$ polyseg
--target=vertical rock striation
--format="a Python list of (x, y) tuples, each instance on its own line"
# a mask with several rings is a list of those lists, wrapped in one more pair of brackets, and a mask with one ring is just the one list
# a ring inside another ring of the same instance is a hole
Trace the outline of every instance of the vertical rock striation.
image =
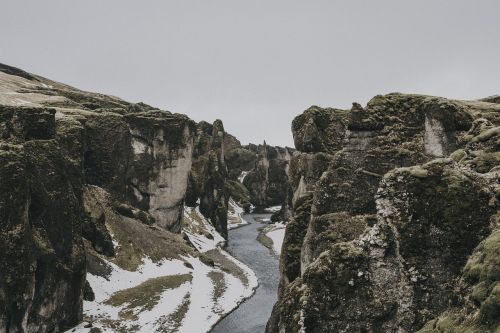
[[(225, 138), (231, 136), (225, 132), (222, 121), (217, 119), (212, 125), (206, 122), (200, 122), (197, 127), (193, 166), (191, 170), (187, 204), (194, 207), (199, 203), (201, 213), (208, 218), (222, 236), (227, 239), (227, 212), (228, 208), (229, 194), (226, 189), (225, 184), (228, 178), (228, 170), (225, 160), (225, 150), (231, 147), (232, 142)], [(236, 139), (234, 145), (239, 145)]]

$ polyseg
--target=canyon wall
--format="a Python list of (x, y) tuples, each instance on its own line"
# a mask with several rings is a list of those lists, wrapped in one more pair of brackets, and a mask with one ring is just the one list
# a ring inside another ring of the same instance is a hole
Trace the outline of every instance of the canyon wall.
[(297, 152), (290, 163), (290, 179), (293, 192), (292, 217), (287, 226), (280, 264), (281, 276), (278, 300), (267, 326), (267, 332), (421, 332), (444, 332), (452, 328), (457, 332), (493, 332), (499, 323), (498, 280), (498, 258), (499, 160), (498, 131), (500, 108), (497, 104), (481, 101), (457, 101), (434, 97), (396, 94), (373, 97), (365, 108), (355, 103), (351, 110), (327, 109), (312, 107), (294, 119), (292, 127)]
[[(225, 132), (222, 121), (196, 123), (186, 116), (158, 109), (142, 103), (130, 103), (112, 96), (83, 91), (0, 63), (0, 189), (0, 224), (2, 228), (0, 251), (0, 332), (60, 332), (82, 321), (82, 300), (92, 301), (96, 296), (86, 278), (87, 271), (94, 277), (109, 278), (112, 263), (134, 273), (146, 257), (154, 261), (199, 255), (191, 241), (176, 235), (182, 233), (186, 212), (185, 205), (199, 208), (199, 212), (227, 240), (228, 203), (231, 198), (248, 210), (252, 203), (265, 205), (282, 203), (283, 195), (277, 187), (286, 176), (287, 163), (274, 162), (288, 158), (288, 151), (266, 146), (243, 147), (236, 138)], [(250, 184), (251, 192), (240, 181), (244, 173), (259, 174)], [(110, 325), (121, 327), (119, 322), (110, 321)], [(192, 209), (189, 218), (198, 214)]]
[(138, 218), (146, 224), (155, 224), (174, 233), (180, 232), (188, 176), (191, 165), (196, 126), (188, 117), (152, 108), (143, 104), (132, 104), (107, 96), (83, 92), (36, 76), (9, 75), (2, 71), (2, 99), (0, 109), (1, 148), (2, 152), (0, 187), (3, 191), (0, 213), (2, 226), (0, 293), (0, 332), (36, 332), (59, 331), (81, 321), (83, 290), (86, 272), (84, 239), (88, 240), (97, 252), (109, 255), (115, 254), (111, 238), (100, 216), (90, 216), (84, 208), (84, 187), (90, 185), (100, 187), (110, 194), (111, 205), (120, 213)]
[(227, 238), (227, 207), (230, 194), (249, 195), (242, 185), (235, 190), (227, 187), (229, 172), (225, 163), (225, 151), (240, 148), (240, 142), (225, 132), (220, 119), (212, 125), (205, 122), (196, 123), (186, 116), (158, 109), (142, 103), (133, 104), (112, 96), (87, 92), (5, 65), (0, 65), (0, 189), (0, 224), (2, 228), (0, 250), (0, 332), (59, 332), (75, 325), (82, 320), (82, 299), (95, 297), (85, 279), (87, 270), (96, 276), (105, 276), (109, 267), (102, 260), (108, 260), (127, 270), (135, 271), (145, 256), (155, 260), (174, 257), (180, 250), (193, 254), (185, 240), (178, 236), (182, 229), (185, 201), (192, 206), (199, 205), (200, 212)]
[(0, 187), (2, 191), (0, 198), (1, 233), (0, 240), (0, 332), (43, 332), (56, 331), (76, 324), (81, 320), (82, 302), (82, 290), (85, 279), (85, 254), (83, 245), (80, 221), (84, 214), (82, 203), (82, 177), (72, 177), (79, 173), (76, 165), (68, 159), (58, 143), (54, 110), (41, 108), (22, 108), (6, 106), (0, 106)]
[(287, 220), (290, 197), (290, 188), (288, 180), (289, 169), (289, 165), (294, 149), (270, 146), (265, 143), (262, 145), (250, 145), (246, 148), (255, 153), (257, 157), (254, 167), (251, 171), (246, 174), (243, 183), (249, 190), (252, 204), (258, 209), (273, 206), (282, 206), (281, 217), (283, 220)]

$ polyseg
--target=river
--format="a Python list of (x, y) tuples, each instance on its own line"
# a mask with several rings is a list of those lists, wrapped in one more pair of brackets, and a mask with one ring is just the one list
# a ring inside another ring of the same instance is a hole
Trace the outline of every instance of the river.
[(261, 228), (266, 225), (255, 220), (258, 219), (269, 218), (271, 214), (247, 214), (242, 217), (250, 224), (229, 231), (229, 243), (227, 250), (235, 257), (247, 265), (254, 271), (257, 276), (259, 284), (254, 295), (245, 301), (236, 309), (222, 320), (213, 328), (212, 333), (261, 333), (265, 331), (265, 327), (273, 306), (277, 299), (277, 291), (279, 279), (279, 258), (257, 240)]

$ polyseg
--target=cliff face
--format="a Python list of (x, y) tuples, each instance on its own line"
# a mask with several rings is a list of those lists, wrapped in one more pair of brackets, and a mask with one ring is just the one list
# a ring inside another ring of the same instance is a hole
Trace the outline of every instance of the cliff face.
[(248, 212), (252, 204), (259, 209), (282, 204), (283, 208), (279, 215), (282, 220), (287, 220), (289, 196), (288, 167), (293, 149), (276, 147), (265, 145), (254, 145), (242, 146), (238, 140), (225, 131), (221, 120), (217, 120), (212, 124), (201, 122), (197, 125), (193, 157), (193, 165), (190, 173), (186, 201), (187, 205), (193, 207), (199, 204), (200, 212), (209, 219), (220, 233), (227, 239), (227, 218), (228, 202), (231, 197)]
[(149, 110), (145, 106), (128, 107), (128, 112), (123, 114), (104, 110), (80, 117), (84, 127), (85, 139), (84, 166), (86, 183), (102, 187), (109, 191), (117, 201), (125, 203), (149, 213), (156, 223), (162, 227), (173, 232), (180, 232), (184, 197), (186, 192), (188, 175), (191, 167), (194, 141), (195, 123), (186, 117), (159, 110)]
[(271, 206), (282, 206), (281, 210), (275, 217), (276, 219), (287, 220), (288, 216), (290, 197), (290, 189), (288, 177), (289, 175), (289, 164), (294, 150), (289, 148), (276, 147), (267, 145), (264, 141), (264, 145), (247, 145), (246, 149), (254, 153), (255, 157), (253, 168), (249, 171), (245, 173), (242, 182), (249, 191), (251, 203), (259, 210)]
[(82, 204), (82, 177), (72, 177), (79, 171), (61, 148), (58, 139), (58, 132), (53, 109), (0, 106), (0, 187), (2, 191), (0, 198), (1, 235), (0, 240), (0, 332), (40, 332), (57, 331), (78, 323), (82, 315), (82, 290), (85, 279), (85, 259), (80, 222), (84, 214)]
[[(189, 189), (186, 204), (189, 206), (194, 207), (199, 204), (200, 212), (213, 223), (216, 229), (223, 237), (227, 239), (227, 218), (228, 204), (230, 193), (226, 190), (225, 185), (228, 178), (228, 170), (225, 160), (225, 149), (232, 149), (233, 141), (229, 141), (230, 134), (225, 133), (222, 121), (216, 120), (212, 125), (205, 122), (200, 122), (197, 126), (197, 134), (195, 139), (194, 160), (190, 176)], [(234, 139), (234, 145), (239, 146), (239, 142)]]
[[(290, 176), (293, 193), (293, 215), (287, 227), (281, 258), (281, 277), (279, 298), (267, 327), (267, 332), (415, 332), (425, 326), (426, 332), (442, 332), (444, 319), (454, 327), (480, 332), (492, 331), (498, 323), (498, 316), (494, 316), (500, 309), (495, 289), (498, 278), (491, 267), (496, 261), (485, 263), (485, 256), (491, 260), (498, 224), (498, 140), (499, 109), (497, 104), (485, 102), (468, 102), (413, 95), (391, 94), (373, 98), (364, 109), (356, 103), (350, 111), (312, 107), (294, 120), (293, 127), (294, 140), (299, 152), (294, 155), (290, 164)], [(486, 273), (467, 273), (479, 259), (478, 270)], [(482, 295), (474, 299), (480, 288)]]
[[(86, 92), (4, 65), (0, 65), (0, 189), (0, 224), (3, 231), (0, 237), (0, 332), (56, 332), (75, 325), (82, 319), (82, 302), (87, 265), (92, 274), (104, 275), (102, 260), (111, 260), (124, 269), (135, 271), (145, 256), (157, 260), (174, 257), (181, 250), (190, 252), (183, 239), (168, 233), (181, 233), (184, 210), (184, 201), (193, 177), (192, 169), (199, 172), (194, 202), (200, 198), (200, 209), (222, 234), (227, 234), (226, 222), (228, 197), (223, 187), (228, 174), (224, 160), (224, 144), (232, 148), (237, 140), (225, 133), (220, 120), (211, 127), (206, 141), (204, 124), (197, 124), (186, 116), (160, 110), (141, 103), (132, 104), (111, 96)], [(158, 235), (148, 237), (157, 241), (153, 245), (141, 235), (151, 234), (154, 227)], [(93, 298), (87, 284), (85, 297)], [(201, 160), (202, 168), (191, 167)], [(112, 239), (120, 244), (117, 249)]]

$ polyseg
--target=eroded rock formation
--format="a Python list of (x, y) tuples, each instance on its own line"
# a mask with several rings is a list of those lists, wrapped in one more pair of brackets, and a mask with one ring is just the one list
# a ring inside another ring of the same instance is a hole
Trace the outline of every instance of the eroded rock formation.
[(43, 332), (58, 331), (76, 324), (82, 319), (82, 290), (85, 280), (85, 259), (80, 222), (84, 215), (82, 204), (82, 182), (80, 177), (71, 177), (78, 172), (59, 145), (56, 134), (55, 110), (43, 108), (28, 108), (0, 106), (0, 187), (2, 191), (0, 198), (1, 231), (0, 236), (0, 332)]
[(243, 184), (248, 188), (250, 195), (250, 201), (258, 210), (266, 207), (275, 206), (283, 206), (277, 217), (282, 220), (287, 220), (289, 213), (290, 192), (289, 179), (289, 164), (294, 150), (289, 148), (276, 147), (267, 145), (265, 141), (263, 145), (250, 145), (246, 148), (255, 153), (256, 159), (253, 167), (246, 175), (243, 180)]
[(294, 120), (293, 133), (298, 152), (292, 158), (290, 170), (293, 192), (293, 215), (287, 227), (281, 260), (281, 280), (279, 298), (267, 327), (267, 332), (415, 332), (421, 329), (426, 332), (444, 332), (448, 329), (476, 332), (493, 332), (498, 324), (500, 306), (495, 289), (499, 277), (491, 268), (499, 263), (492, 256), (498, 225), (498, 129), (500, 109), (498, 105), (486, 102), (468, 102), (416, 95), (390, 94), (373, 98), (364, 109), (356, 103), (350, 111), (312, 107)]
[[(225, 132), (221, 120), (211, 125), (204, 123), (197, 124), (186, 116), (157, 109), (142, 103), (132, 104), (111, 96), (86, 92), (4, 65), (0, 65), (0, 189), (0, 227), (0, 332), (58, 332), (75, 325), (82, 319), (82, 298), (94, 295), (85, 282), (86, 266), (96, 274), (105, 276), (106, 267), (100, 264), (100, 255), (129, 270), (136, 270), (142, 259), (141, 253), (156, 260), (175, 257), (176, 250), (191, 251), (179, 235), (169, 235), (181, 232), (186, 195), (192, 194), (190, 186), (196, 178), (194, 203), (199, 201), (200, 209), (221, 233), (227, 235), (226, 228), (228, 192), (225, 188), (228, 172), (225, 163), (224, 150), (239, 147), (239, 141)], [(120, 241), (120, 251), (116, 251), (111, 235)], [(147, 249), (132, 249), (139, 244)], [(145, 236), (134, 235), (134, 231)]]

